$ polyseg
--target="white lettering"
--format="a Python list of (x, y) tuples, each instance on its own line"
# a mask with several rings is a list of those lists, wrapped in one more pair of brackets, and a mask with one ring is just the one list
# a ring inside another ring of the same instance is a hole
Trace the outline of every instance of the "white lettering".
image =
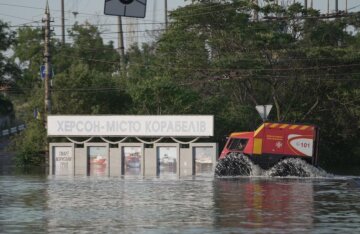
[(65, 130), (63, 128), (64, 126), (63, 127), (64, 122), (62, 121), (57, 121), (58, 125), (58, 130), (56, 130), (61, 132)]
[(51, 136), (139, 136), (205, 136), (212, 136), (213, 132), (213, 116), (48, 116), (48, 135)]
[(135, 121), (137, 122), (134, 122), (134, 128), (133, 128), (135, 132), (140, 132), (141, 130), (141, 123), (139, 121)]

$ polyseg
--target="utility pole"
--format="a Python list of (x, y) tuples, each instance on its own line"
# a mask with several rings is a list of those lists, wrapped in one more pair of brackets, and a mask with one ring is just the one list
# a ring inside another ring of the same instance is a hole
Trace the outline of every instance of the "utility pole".
[(48, 1), (47, 0), (46, 5), (45, 15), (43, 19), (45, 32), (44, 54), (45, 78), (44, 76), (45, 90), (45, 98), (44, 119), (44, 124), (47, 129), (47, 117), (51, 112), (51, 101), (50, 97), (51, 95), (50, 84), (50, 80), (52, 75), (51, 66), (51, 61), (50, 40), (50, 35), (51, 31), (50, 24), (51, 22), (50, 13)]
[(61, 0), (61, 19), (62, 35), (62, 44), (65, 44), (65, 19), (64, 4), (64, 0)]
[(348, 13), (348, 0), (346, 0), (345, 5), (345, 12)]
[(121, 16), (118, 16), (118, 46), (120, 57), (120, 71), (124, 77), (124, 79), (126, 74), (125, 61), (125, 52), (124, 41), (122, 20)]
[(330, 12), (330, 0), (327, 0), (327, 13), (329, 16)]
[(335, 0), (335, 11), (337, 15), (338, 13), (338, 9), (339, 11), (338, 6), (338, 0)]
[(310, 8), (314, 9), (313, 8), (313, 0), (311, 0), (310, 4)]
[(307, 9), (308, 7), (307, 0), (304, 0), (304, 8)]
[(167, 0), (165, 0), (165, 5), (164, 9), (165, 13), (164, 11), (165, 17), (165, 28), (167, 31), (168, 27), (168, 6), (167, 2), (168, 4)]
[[(51, 21), (48, 0), (46, 2), (46, 6), (44, 18), (43, 18), (45, 34), (44, 51), (44, 63), (45, 68), (44, 75), (45, 75), (44, 79), (45, 99), (45, 103), (43, 118), (43, 123), (46, 130), (48, 128), (47, 124), (47, 118), (48, 116), (51, 112), (51, 99), (50, 80), (52, 75), (51, 62), (50, 40), (51, 29), (50, 26)], [(45, 146), (45, 150), (44, 148), (45, 154), (45, 162), (47, 166), (49, 163), (49, 153), (48, 142), (46, 139)]]
[[(259, 19), (259, 15), (257, 10), (254, 10), (253, 20), (256, 21), (260, 20)], [(258, 4), (258, 0), (253, 0), (253, 5), (254, 3), (257, 7), (259, 3)]]

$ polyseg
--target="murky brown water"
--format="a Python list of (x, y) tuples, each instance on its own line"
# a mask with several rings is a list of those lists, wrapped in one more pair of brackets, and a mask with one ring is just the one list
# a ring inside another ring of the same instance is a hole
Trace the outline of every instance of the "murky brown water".
[(76, 178), (24, 176), (0, 176), (0, 233), (166, 233), (360, 233), (360, 189), (353, 188), (348, 185), (349, 177), (340, 177), (317, 179), (287, 178), (218, 178), (208, 177), (169, 179), (149, 178), (145, 179), (117, 178), (100, 178), (82, 177)]

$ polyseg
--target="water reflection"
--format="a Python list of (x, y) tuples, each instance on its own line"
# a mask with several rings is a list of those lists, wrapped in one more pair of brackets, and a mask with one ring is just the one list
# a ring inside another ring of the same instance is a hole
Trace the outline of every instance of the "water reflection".
[(0, 233), (42, 233), (46, 232), (47, 228), (46, 214), (48, 197), (47, 196), (47, 189), (46, 178), (30, 176), (2, 176), (0, 179)]
[(297, 180), (286, 181), (282, 180), (278, 181), (269, 180), (245, 179), (220, 179), (214, 181), (214, 190), (215, 208), (217, 211), (215, 225), (219, 227), (235, 227), (247, 230), (258, 228), (275, 229), (279, 229), (279, 231), (293, 230), (295, 229), (299, 231), (311, 229), (313, 225), (314, 203), (313, 185), (311, 181)]
[(249, 178), (215, 179), (211, 177), (199, 177), (183, 179), (139, 178), (128, 179), (101, 177), (65, 177), (53, 176), (46, 178), (40, 177), (0, 176), (0, 233), (114, 233), (280, 233), (360, 233), (360, 189), (349, 188), (345, 180), (333, 180)]
[(143, 180), (133, 179), (108, 179), (97, 177), (98, 178), (67, 179), (52, 178), (49, 184), (48, 195), (48, 232), (58, 232), (63, 229), (71, 232), (80, 230), (93, 233), (139, 233), (143, 232), (162, 233), (168, 233), (177, 230), (194, 230), (199, 227), (211, 229), (213, 222), (213, 198), (211, 193), (212, 189), (212, 184), (211, 180), (205, 182), (194, 180), (164, 180), (152, 178)]

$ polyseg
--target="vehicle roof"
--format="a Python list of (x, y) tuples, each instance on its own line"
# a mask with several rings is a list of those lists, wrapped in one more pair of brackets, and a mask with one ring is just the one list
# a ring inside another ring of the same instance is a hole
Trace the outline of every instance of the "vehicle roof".
[(235, 133), (231, 133), (230, 136), (230, 137), (234, 137), (245, 136), (251, 135), (255, 132), (233, 132)]

